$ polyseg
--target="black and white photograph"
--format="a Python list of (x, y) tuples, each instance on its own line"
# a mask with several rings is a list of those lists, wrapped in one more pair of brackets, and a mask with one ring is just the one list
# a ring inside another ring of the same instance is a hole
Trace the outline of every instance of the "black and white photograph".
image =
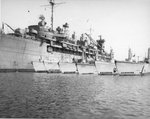
[(150, 119), (150, 0), (0, 0), (0, 118), (33, 118), (64, 119)]

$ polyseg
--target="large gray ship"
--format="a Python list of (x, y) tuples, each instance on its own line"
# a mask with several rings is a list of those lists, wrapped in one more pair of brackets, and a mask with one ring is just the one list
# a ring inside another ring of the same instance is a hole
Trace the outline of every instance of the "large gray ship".
[[(45, 25), (46, 25), (45, 18), (42, 14), (39, 18), (40, 22), (36, 25), (31, 25), (27, 27), (29, 28), (23, 29), (14, 29), (6, 23), (3, 23), (2, 28), (0, 35), (0, 71), (3, 72), (15, 71), (26, 72), (51, 72), (74, 73), (94, 73), (99, 74), (104, 73), (109, 74), (113, 74), (115, 65), (111, 62), (113, 58), (113, 51), (106, 53), (103, 46), (105, 41), (100, 36), (100, 39), (96, 41), (92, 39), (92, 38), (89, 34), (85, 33), (81, 35), (80, 39), (76, 39), (75, 33), (71, 35), (73, 36), (70, 38), (67, 33), (69, 26), (66, 22), (61, 29), (61, 27), (57, 27), (55, 31), (53, 28), (53, 6), (56, 4), (52, 0), (48, 3), (52, 6), (51, 28), (46, 28)], [(9, 27), (13, 32), (13, 33), (6, 34), (4, 31), (5, 27)], [(101, 66), (106, 68), (101, 68)]]

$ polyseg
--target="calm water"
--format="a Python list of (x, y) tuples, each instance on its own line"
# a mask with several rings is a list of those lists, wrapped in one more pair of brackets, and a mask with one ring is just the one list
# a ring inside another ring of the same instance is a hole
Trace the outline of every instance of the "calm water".
[(9, 117), (16, 117), (23, 118), (32, 117), (36, 118), (65, 119), (150, 119), (150, 75), (141, 77), (139, 76), (128, 77), (110, 76), (85, 75), (67, 74), (53, 74), (31, 73), (0, 73), (0, 118)]

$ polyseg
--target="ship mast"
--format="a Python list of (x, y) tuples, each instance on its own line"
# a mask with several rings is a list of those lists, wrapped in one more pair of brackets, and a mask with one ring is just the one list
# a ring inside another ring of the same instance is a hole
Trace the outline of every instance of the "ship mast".
[(50, 2), (49, 2), (51, 6), (51, 27), (53, 31), (53, 14), (54, 4), (55, 6), (54, 0), (50, 0)]
[(56, 3), (53, 1), (55, 0), (50, 0), (49, 3), (51, 5), (41, 5), (44, 6), (51, 6), (51, 28), (53, 31), (53, 25), (54, 17), (53, 13), (54, 15), (54, 7), (55, 5), (64, 4), (66, 2)]

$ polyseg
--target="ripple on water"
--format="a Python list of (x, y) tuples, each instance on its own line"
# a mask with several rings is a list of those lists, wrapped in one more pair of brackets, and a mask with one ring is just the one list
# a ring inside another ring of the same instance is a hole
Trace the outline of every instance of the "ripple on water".
[(0, 73), (0, 118), (8, 117), (12, 117), (16, 118), (18, 117), (22, 118), (27, 117), (45, 118), (78, 119), (131, 119), (148, 119), (150, 116), (150, 82), (149, 78), (150, 76), (138, 77), (137, 76), (133, 77), (103, 76), (92, 75), (60, 74), (53, 74), (31, 73)]

